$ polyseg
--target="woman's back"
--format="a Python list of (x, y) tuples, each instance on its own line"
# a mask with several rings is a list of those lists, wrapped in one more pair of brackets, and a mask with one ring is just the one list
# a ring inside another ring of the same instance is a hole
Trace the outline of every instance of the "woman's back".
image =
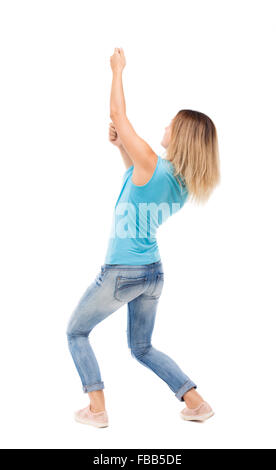
[(156, 238), (156, 232), (159, 226), (171, 215), (181, 209), (188, 196), (188, 192), (185, 185), (180, 186), (176, 178), (173, 173), (173, 166), (171, 162), (158, 155), (157, 164), (150, 180), (145, 184), (141, 186), (135, 185), (132, 181), (133, 165), (128, 168), (124, 174), (123, 178), (122, 187), (114, 209), (112, 225), (108, 247), (105, 260), (105, 264), (119, 264), (140, 265), (152, 263), (160, 260), (160, 255)]

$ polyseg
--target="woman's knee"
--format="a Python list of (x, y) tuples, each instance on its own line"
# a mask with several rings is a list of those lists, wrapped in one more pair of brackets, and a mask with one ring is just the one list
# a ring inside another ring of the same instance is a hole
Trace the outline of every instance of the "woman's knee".
[(71, 316), (67, 324), (66, 330), (66, 334), (68, 338), (72, 336), (75, 336), (79, 334), (78, 327), (77, 323), (75, 319), (75, 316), (71, 315)]
[(75, 331), (70, 322), (67, 324), (66, 331), (66, 335), (68, 339), (69, 337), (74, 335)]
[(132, 345), (131, 349), (130, 347), (131, 354), (134, 358), (139, 360), (142, 357), (148, 353), (152, 347), (152, 344), (150, 343), (142, 345)]
[(71, 316), (67, 325), (66, 332), (68, 339), (75, 337), (88, 337), (92, 329), (92, 326), (86, 322), (84, 322), (81, 316), (82, 315), (75, 314)]

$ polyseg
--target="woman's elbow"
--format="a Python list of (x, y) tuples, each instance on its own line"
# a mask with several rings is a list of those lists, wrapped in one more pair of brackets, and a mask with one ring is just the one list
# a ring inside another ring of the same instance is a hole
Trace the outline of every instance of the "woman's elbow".
[(126, 114), (122, 111), (115, 110), (111, 110), (110, 113), (110, 118), (112, 121), (116, 120), (121, 117), (125, 115)]

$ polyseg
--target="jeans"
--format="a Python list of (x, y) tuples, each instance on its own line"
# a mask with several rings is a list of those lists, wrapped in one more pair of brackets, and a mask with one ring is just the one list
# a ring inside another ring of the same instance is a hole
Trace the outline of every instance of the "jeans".
[(69, 349), (82, 383), (83, 391), (88, 392), (104, 389), (104, 385), (97, 360), (88, 338), (91, 331), (96, 325), (125, 304), (127, 304), (127, 339), (131, 354), (140, 363), (151, 370), (165, 382), (180, 401), (184, 401), (182, 396), (190, 389), (198, 387), (190, 379), (170, 357), (154, 347), (151, 342), (158, 302), (161, 294), (164, 282), (164, 274), (161, 260), (150, 264), (142, 265), (104, 264), (95, 279), (84, 293), (69, 320), (67, 328), (67, 334)]

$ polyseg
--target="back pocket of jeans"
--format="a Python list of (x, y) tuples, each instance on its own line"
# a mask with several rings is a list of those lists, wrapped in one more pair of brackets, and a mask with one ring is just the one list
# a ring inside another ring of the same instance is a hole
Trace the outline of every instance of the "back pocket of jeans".
[(116, 279), (115, 285), (114, 296), (118, 301), (128, 302), (132, 300), (144, 292), (147, 279), (147, 276), (135, 277), (128, 277), (119, 275)]

